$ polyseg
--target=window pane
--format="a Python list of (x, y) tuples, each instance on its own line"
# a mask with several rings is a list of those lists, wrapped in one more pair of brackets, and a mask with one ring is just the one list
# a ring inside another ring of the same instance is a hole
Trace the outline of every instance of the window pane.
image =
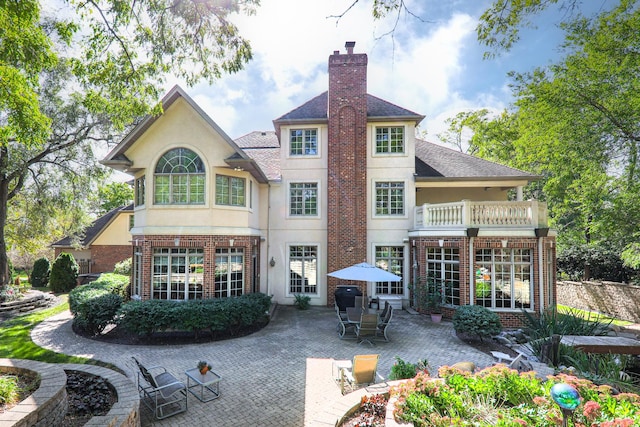
[(531, 309), (532, 305), (531, 301), (532, 289), (531, 285), (533, 272), (531, 254), (530, 249), (503, 249), (481, 249), (476, 251), (475, 281), (476, 297), (477, 304), (492, 308), (506, 308), (511, 309), (520, 308)]
[(404, 215), (404, 183), (400, 182), (376, 182), (376, 215)]
[(239, 296), (243, 294), (244, 284), (244, 258), (243, 249), (239, 248), (216, 248), (215, 268), (214, 295), (217, 298), (235, 296)]
[[(376, 249), (375, 265), (379, 268), (397, 275), (403, 278), (404, 250), (404, 246), (378, 246)], [(376, 294), (399, 295), (404, 295), (404, 285), (402, 280), (397, 282), (376, 282)]]
[(305, 215), (314, 216), (318, 214), (317, 197), (317, 183), (290, 183), (290, 215)]
[(382, 128), (376, 128), (376, 153), (404, 153), (404, 127), (384, 127)]
[(432, 247), (427, 249), (427, 275), (433, 283), (432, 285), (441, 293), (443, 299), (443, 303), (456, 306), (460, 305), (460, 284), (459, 261), (459, 248), (440, 248)]
[[(155, 169), (154, 182), (154, 204), (204, 204), (204, 185), (205, 181), (204, 164), (196, 153), (186, 148), (176, 148), (165, 153), (158, 162)], [(136, 203), (144, 202), (144, 176), (140, 183), (136, 182), (137, 193), (136, 198)], [(142, 200), (137, 199), (142, 196)]]
[(292, 294), (304, 293), (305, 294), (317, 294), (317, 246), (290, 246), (289, 251), (289, 292)]
[(317, 155), (317, 129), (296, 129), (290, 131), (290, 155)]

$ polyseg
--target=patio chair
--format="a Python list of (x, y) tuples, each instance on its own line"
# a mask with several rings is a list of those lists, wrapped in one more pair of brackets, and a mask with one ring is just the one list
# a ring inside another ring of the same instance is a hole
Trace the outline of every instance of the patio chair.
[[(187, 410), (187, 389), (186, 385), (171, 374), (164, 367), (158, 366), (152, 366), (146, 367), (142, 364), (134, 357), (132, 357), (138, 367), (137, 384), (141, 400), (153, 413), (154, 417), (158, 419), (164, 419)], [(158, 371), (156, 375), (151, 374), (154, 371)]]
[(387, 343), (389, 340), (387, 334), (387, 330), (393, 316), (393, 308), (389, 304), (388, 310), (385, 306), (386, 312), (385, 314), (383, 310), (384, 315), (381, 315), (377, 327), (376, 333), (376, 337), (381, 335)]
[(363, 313), (361, 316), (360, 323), (356, 325), (356, 335), (359, 344), (366, 342), (373, 346), (372, 338), (374, 340), (377, 334), (378, 322), (378, 314), (373, 314)]
[(524, 362), (526, 358), (524, 354), (518, 351), (518, 355), (516, 357), (512, 357), (508, 354), (496, 351), (491, 351), (491, 353), (497, 360), (496, 364), (507, 364), (507, 367), (520, 371), (526, 370)]
[(336, 329), (341, 340), (345, 337), (347, 330), (353, 330), (356, 324), (348, 322), (347, 311), (340, 311), (338, 306), (339, 305), (335, 304), (335, 310), (337, 315), (338, 321), (338, 325), (337, 323)]
[(341, 393), (345, 395), (345, 391), (352, 391), (362, 387), (368, 386), (376, 383), (377, 379), (384, 382), (384, 378), (377, 373), (377, 367), (379, 358), (379, 354), (369, 354), (367, 355), (355, 355), (350, 367), (349, 366), (341, 368), (340, 377), (340, 383)]
[(360, 295), (356, 295), (354, 299), (354, 307), (364, 308), (364, 297)]

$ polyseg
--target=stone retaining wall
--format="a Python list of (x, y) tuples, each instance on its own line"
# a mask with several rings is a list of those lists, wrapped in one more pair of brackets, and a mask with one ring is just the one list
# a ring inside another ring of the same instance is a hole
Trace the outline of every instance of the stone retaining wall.
[(640, 287), (631, 285), (613, 282), (577, 282), (563, 281), (557, 283), (557, 303), (580, 309), (597, 312), (609, 315), (618, 319), (630, 321), (636, 323), (640, 323)]
[(139, 398), (135, 384), (124, 376), (112, 370), (98, 366), (75, 364), (52, 364), (20, 359), (0, 359), (0, 372), (11, 373), (16, 373), (29, 371), (40, 375), (40, 386), (33, 394), (8, 411), (0, 414), (0, 426), (31, 427), (52, 427), (61, 425), (67, 411), (68, 406), (66, 388), (67, 377), (65, 371), (76, 371), (85, 372), (105, 378), (115, 390), (118, 398), (107, 415), (93, 417), (85, 426), (134, 427), (140, 427)]

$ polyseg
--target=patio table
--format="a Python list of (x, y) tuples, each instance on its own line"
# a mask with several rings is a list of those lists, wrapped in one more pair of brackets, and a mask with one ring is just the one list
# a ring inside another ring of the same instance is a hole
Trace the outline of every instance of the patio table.
[[(204, 375), (200, 373), (198, 368), (193, 368), (185, 371), (187, 378), (187, 390), (202, 402), (207, 402), (216, 399), (220, 396), (219, 384), (221, 380), (221, 376), (210, 370), (205, 373)], [(197, 388), (197, 392), (192, 389)], [(195, 384), (191, 384), (192, 381)]]

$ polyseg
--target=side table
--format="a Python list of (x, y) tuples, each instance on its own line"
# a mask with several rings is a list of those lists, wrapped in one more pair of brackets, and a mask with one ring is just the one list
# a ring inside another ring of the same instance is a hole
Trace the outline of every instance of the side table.
[(185, 371), (187, 378), (187, 390), (202, 402), (208, 402), (212, 400), (217, 399), (220, 395), (219, 385), (222, 377), (210, 370), (204, 375), (200, 373), (198, 368), (193, 368)]

